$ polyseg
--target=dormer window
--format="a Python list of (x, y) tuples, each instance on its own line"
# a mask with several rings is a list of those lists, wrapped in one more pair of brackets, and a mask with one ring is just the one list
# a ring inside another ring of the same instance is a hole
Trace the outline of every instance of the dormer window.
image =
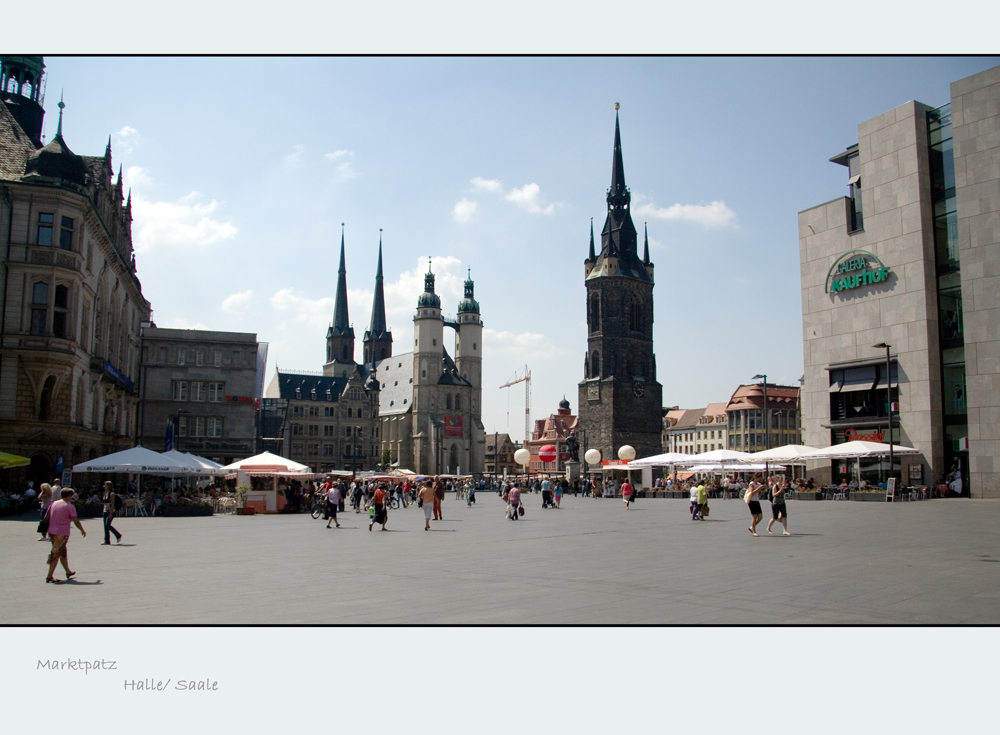
[(302, 395), (301, 388), (296, 387), (295, 391), (295, 395), (296, 399), (301, 399)]

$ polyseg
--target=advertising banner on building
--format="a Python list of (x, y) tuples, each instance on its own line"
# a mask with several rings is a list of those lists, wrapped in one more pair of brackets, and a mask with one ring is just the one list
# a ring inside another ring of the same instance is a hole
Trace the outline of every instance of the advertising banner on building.
[(445, 416), (444, 423), (445, 424), (444, 433), (446, 437), (463, 437), (463, 416)]

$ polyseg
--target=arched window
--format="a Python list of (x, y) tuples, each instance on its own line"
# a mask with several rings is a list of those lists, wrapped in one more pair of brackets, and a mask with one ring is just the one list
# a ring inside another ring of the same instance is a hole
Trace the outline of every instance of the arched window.
[(342, 349), (342, 361), (346, 362), (350, 362), (349, 346), (345, 344)]
[(599, 332), (601, 328), (600, 321), (600, 295), (596, 292), (591, 295), (590, 312), (590, 332)]
[(18, 89), (17, 80), (13, 77), (9, 77), (6, 90), (7, 93), (17, 93)]
[(452, 398), (450, 394), (449, 393), (446, 397), (446, 409), (451, 410), (452, 408)]
[(457, 472), (458, 468), (458, 448), (457, 444), (452, 444), (449, 455), (449, 473), (453, 473)]
[(460, 395), (456, 395), (455, 398), (454, 404), (454, 408), (457, 412), (461, 410), (461, 404)]
[(595, 351), (592, 356), (591, 361), (591, 378), (599, 378), (601, 374), (600, 371), (600, 358), (599, 351)]
[(55, 376), (49, 376), (45, 381), (42, 390), (38, 417), (40, 421), (46, 421), (50, 418), (51, 412), (51, 403), (52, 395), (55, 385)]

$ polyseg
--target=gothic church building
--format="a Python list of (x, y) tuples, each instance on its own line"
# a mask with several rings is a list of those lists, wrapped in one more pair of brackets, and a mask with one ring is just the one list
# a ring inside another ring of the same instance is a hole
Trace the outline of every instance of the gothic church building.
[(584, 262), (588, 329), (588, 347), (584, 362), (584, 378), (579, 384), (579, 424), (587, 447), (599, 449), (604, 460), (617, 459), (618, 449), (624, 445), (634, 446), (637, 458), (661, 453), (661, 428), (662, 386), (656, 381), (656, 367), (653, 349), (653, 264), (649, 258), (648, 234), (645, 238), (643, 257), (638, 256), (637, 233), (630, 214), (630, 192), (625, 183), (618, 114), (616, 119), (611, 187), (607, 193), (607, 216), (601, 236), (601, 251), (596, 254), (592, 223), (589, 255)]
[[(414, 351), (393, 355), (393, 337), (386, 323), (381, 240), (371, 320), (363, 339), (363, 362), (355, 362), (355, 333), (349, 317), (344, 240), (342, 235), (334, 313), (326, 338), (326, 362), (321, 373), (294, 373), (277, 370), (266, 394), (262, 413), (279, 416), (275, 429), (280, 439), (272, 449), (317, 471), (338, 470), (369, 471), (378, 469), (385, 455), (392, 466), (413, 470), (419, 475), (483, 473), (485, 462), (485, 433), (481, 419), (482, 323), (471, 277), (464, 282), (465, 298), (460, 302), (454, 322), (442, 315), (440, 296), (435, 293), (435, 277), (429, 268), (414, 318)], [(455, 329), (454, 358), (445, 350), (444, 327)]]

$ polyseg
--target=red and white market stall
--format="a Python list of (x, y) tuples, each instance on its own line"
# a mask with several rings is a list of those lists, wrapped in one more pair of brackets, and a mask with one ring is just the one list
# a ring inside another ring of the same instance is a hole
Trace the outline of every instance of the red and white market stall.
[(309, 467), (269, 452), (265, 452), (253, 457), (243, 459), (221, 468), (219, 472), (226, 472), (227, 479), (235, 474), (238, 494), (245, 495), (244, 507), (253, 509), (255, 513), (274, 513), (281, 512), (287, 503), (284, 490), (294, 480), (305, 481), (322, 479), (326, 476), (321, 473), (313, 473)]

